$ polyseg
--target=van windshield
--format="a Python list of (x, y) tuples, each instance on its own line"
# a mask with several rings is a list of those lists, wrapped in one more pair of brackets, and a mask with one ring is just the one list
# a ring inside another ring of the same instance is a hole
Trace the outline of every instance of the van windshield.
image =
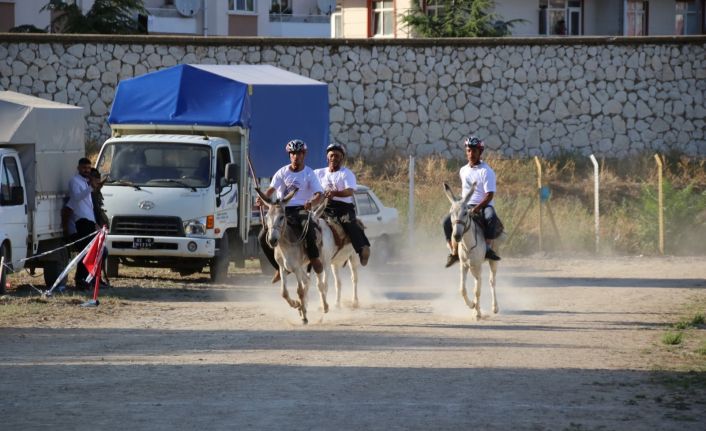
[(108, 144), (104, 149), (97, 164), (99, 170), (103, 176), (109, 176), (107, 184), (132, 186), (173, 187), (177, 186), (196, 188), (209, 187), (211, 180), (211, 148), (203, 145), (156, 142), (121, 142)]

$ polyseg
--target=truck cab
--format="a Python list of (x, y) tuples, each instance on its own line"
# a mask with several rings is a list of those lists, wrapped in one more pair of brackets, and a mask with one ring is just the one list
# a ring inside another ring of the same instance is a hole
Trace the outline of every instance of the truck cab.
[[(0, 148), (0, 213), (2, 217), (2, 224), (0, 224), (0, 255), (5, 258), (6, 268), (22, 268), (20, 259), (27, 256), (28, 226), (25, 187), (22, 168), (20, 162), (18, 153), (11, 149)], [(5, 287), (5, 277), (3, 277), (0, 289)]]
[[(167, 267), (184, 275), (201, 271), (204, 266), (209, 266), (212, 280), (223, 279), (229, 261), (230, 245), (243, 242), (238, 233), (238, 212), (239, 182), (226, 179), (226, 167), (236, 159), (230, 141), (223, 138), (198, 135), (160, 134), (133, 134), (109, 139), (103, 146), (96, 167), (107, 179), (102, 191), (105, 202), (105, 209), (110, 219), (110, 229), (106, 241), (110, 257), (108, 263), (109, 275), (118, 276), (118, 264), (148, 267)], [(222, 249), (226, 256), (220, 259)]]

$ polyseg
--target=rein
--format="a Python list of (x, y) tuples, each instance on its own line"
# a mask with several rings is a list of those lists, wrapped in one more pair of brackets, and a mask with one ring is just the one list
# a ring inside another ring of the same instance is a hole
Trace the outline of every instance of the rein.
[(309, 214), (302, 230), (301, 236), (294, 241), (288, 241), (284, 233), (286, 229), (287, 225), (287, 221), (286, 212), (282, 219), (282, 223), (281, 224), (285, 227), (273, 227), (271, 228), (274, 232), (275, 230), (280, 232), (280, 241), (283, 241), (288, 244), (293, 244), (297, 245), (301, 243), (305, 239), (309, 226), (311, 219), (311, 214)]
[[(472, 218), (469, 211), (468, 217), (464, 220), (458, 219), (452, 222), (455, 225), (459, 225), (463, 226), (463, 232), (462, 236), (464, 236), (470, 229), (472, 223), (475, 223)], [(474, 245), (469, 249), (472, 250), (477, 247), (478, 241), (477, 234), (478, 236), (478, 231), (477, 226), (474, 230)]]

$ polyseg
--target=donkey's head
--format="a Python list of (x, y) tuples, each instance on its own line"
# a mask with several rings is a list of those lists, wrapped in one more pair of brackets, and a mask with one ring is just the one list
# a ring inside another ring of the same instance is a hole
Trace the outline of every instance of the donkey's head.
[(477, 184), (473, 183), (469, 192), (469, 193), (460, 199), (455, 196), (448, 184), (444, 183), (444, 190), (447, 197), (451, 203), (451, 207), (449, 211), (452, 225), (452, 236), (456, 242), (460, 242), (464, 234), (471, 226), (470, 209), (468, 204)]
[(256, 191), (262, 202), (268, 207), (268, 211), (264, 221), (267, 231), (266, 241), (272, 248), (276, 247), (280, 239), (285, 226), (285, 206), (294, 196), (299, 189), (295, 189), (288, 194), (282, 199), (276, 199), (272, 200), (268, 197), (260, 190), (256, 187)]

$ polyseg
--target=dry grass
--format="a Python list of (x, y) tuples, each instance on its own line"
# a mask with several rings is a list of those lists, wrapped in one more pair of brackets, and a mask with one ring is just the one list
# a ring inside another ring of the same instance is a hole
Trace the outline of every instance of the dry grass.
[[(657, 254), (658, 250), (656, 200), (654, 214), (650, 213), (651, 190), (657, 189), (657, 169), (653, 154), (625, 160), (600, 159), (600, 254)], [(542, 160), (543, 185), (549, 187), (551, 195), (542, 212), (542, 239), (544, 251), (590, 253), (595, 251), (593, 166), (588, 158), (566, 155), (550, 161)], [(497, 174), (498, 182), (497, 209), (511, 237), (504, 250), (512, 254), (526, 254), (538, 251), (540, 230), (536, 164), (533, 159), (501, 159), (489, 153), (487, 160)], [(706, 160), (668, 154), (665, 161), (664, 177), (674, 192), (685, 191), (694, 205), (684, 210), (693, 212), (692, 222), (673, 227), (666, 218), (667, 234), (665, 250), (667, 254), (702, 254), (706, 252)], [(448, 202), (442, 192), (442, 183), (447, 182), (460, 194), (458, 171), (464, 160), (447, 160), (436, 157), (416, 159), (415, 192), (415, 226), (419, 235), (440, 240), (441, 233), (440, 222), (448, 209)], [(350, 162), (350, 166), (357, 174), (359, 182), (372, 187), (384, 202), (400, 210), (400, 220), (406, 228), (408, 209), (408, 158), (392, 156), (376, 162), (358, 159)], [(665, 196), (665, 210), (667, 214), (674, 196)], [(687, 233), (687, 240), (675, 233)]]

